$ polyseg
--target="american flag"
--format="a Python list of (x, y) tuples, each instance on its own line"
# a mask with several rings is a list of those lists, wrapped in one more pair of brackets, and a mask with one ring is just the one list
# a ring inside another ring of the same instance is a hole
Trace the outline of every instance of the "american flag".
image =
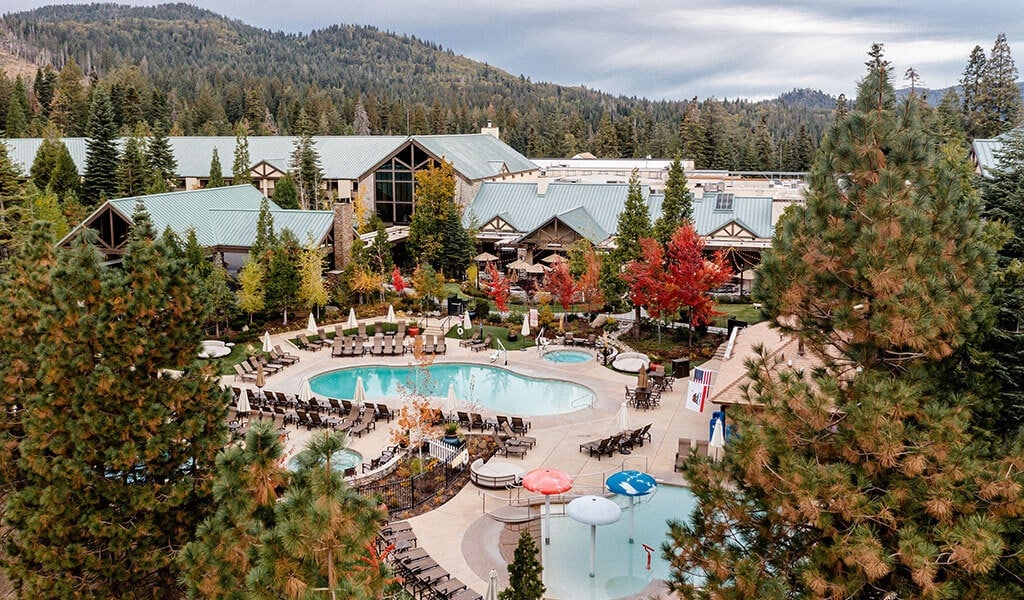
[(694, 369), (693, 381), (708, 386), (712, 385), (712, 379), (715, 372), (698, 368)]

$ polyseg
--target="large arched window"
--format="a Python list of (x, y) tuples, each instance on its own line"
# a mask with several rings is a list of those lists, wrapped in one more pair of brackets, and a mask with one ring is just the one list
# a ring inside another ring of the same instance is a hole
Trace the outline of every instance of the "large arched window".
[(410, 222), (414, 208), (414, 173), (419, 170), (429, 168), (434, 159), (414, 144), (410, 143), (375, 171), (374, 176), (375, 185), (374, 198), (376, 214), (386, 224), (406, 224)]

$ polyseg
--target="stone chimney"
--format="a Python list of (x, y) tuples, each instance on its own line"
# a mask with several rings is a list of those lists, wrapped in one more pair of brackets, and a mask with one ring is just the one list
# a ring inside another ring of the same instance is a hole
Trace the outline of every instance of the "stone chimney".
[(350, 259), (354, 239), (353, 220), (353, 206), (351, 202), (335, 202), (333, 206), (334, 250), (334, 269), (341, 270), (346, 266)]
[(492, 126), (492, 122), (488, 121), (486, 126), (481, 129), (481, 134), (488, 134), (500, 140), (500, 131), (499, 127)]

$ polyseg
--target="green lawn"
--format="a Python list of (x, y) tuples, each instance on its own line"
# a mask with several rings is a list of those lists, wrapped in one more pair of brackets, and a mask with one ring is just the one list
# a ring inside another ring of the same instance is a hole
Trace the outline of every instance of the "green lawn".
[[(486, 335), (491, 334), (495, 339), (500, 340), (507, 350), (512, 351), (535, 346), (535, 342), (534, 338), (524, 338), (518, 335), (516, 341), (508, 341), (509, 328), (505, 327), (484, 325), (483, 329), (483, 333), (480, 338), (482, 340)], [(447, 332), (446, 337), (453, 340), (466, 339), (472, 337), (472, 331), (465, 331), (461, 339), (458, 333), (458, 326), (454, 326)], [(497, 344), (492, 342), (491, 348), (498, 348)], [(473, 329), (478, 330), (480, 325), (476, 325)]]
[(717, 311), (726, 313), (726, 316), (718, 317), (715, 320), (715, 325), (725, 327), (727, 323), (727, 318), (734, 318), (752, 324), (765, 320), (759, 308), (754, 308), (752, 304), (719, 304), (715, 307)]

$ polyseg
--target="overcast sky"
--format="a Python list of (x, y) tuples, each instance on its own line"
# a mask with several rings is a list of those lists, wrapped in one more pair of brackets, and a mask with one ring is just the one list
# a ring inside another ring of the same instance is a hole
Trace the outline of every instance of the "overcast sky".
[[(819, 89), (832, 94), (852, 93), (864, 70), (865, 53), (872, 42), (884, 42), (889, 59), (900, 74), (914, 66), (928, 87), (939, 88), (957, 83), (972, 47), (980, 44), (988, 54), (998, 33), (1005, 32), (1018, 65), (1024, 66), (1024, 4), (1019, 0), (774, 0), (737, 2), (726, 0), (401, 0), (192, 0), (196, 4), (262, 28), (303, 33), (335, 23), (366, 24), (432, 41), (461, 54), (538, 81), (585, 86), (612, 93), (656, 99), (772, 97), (798, 86)], [(53, 2), (5, 0), (4, 12), (28, 9)], [(129, 4), (157, 4), (132, 0)]]

